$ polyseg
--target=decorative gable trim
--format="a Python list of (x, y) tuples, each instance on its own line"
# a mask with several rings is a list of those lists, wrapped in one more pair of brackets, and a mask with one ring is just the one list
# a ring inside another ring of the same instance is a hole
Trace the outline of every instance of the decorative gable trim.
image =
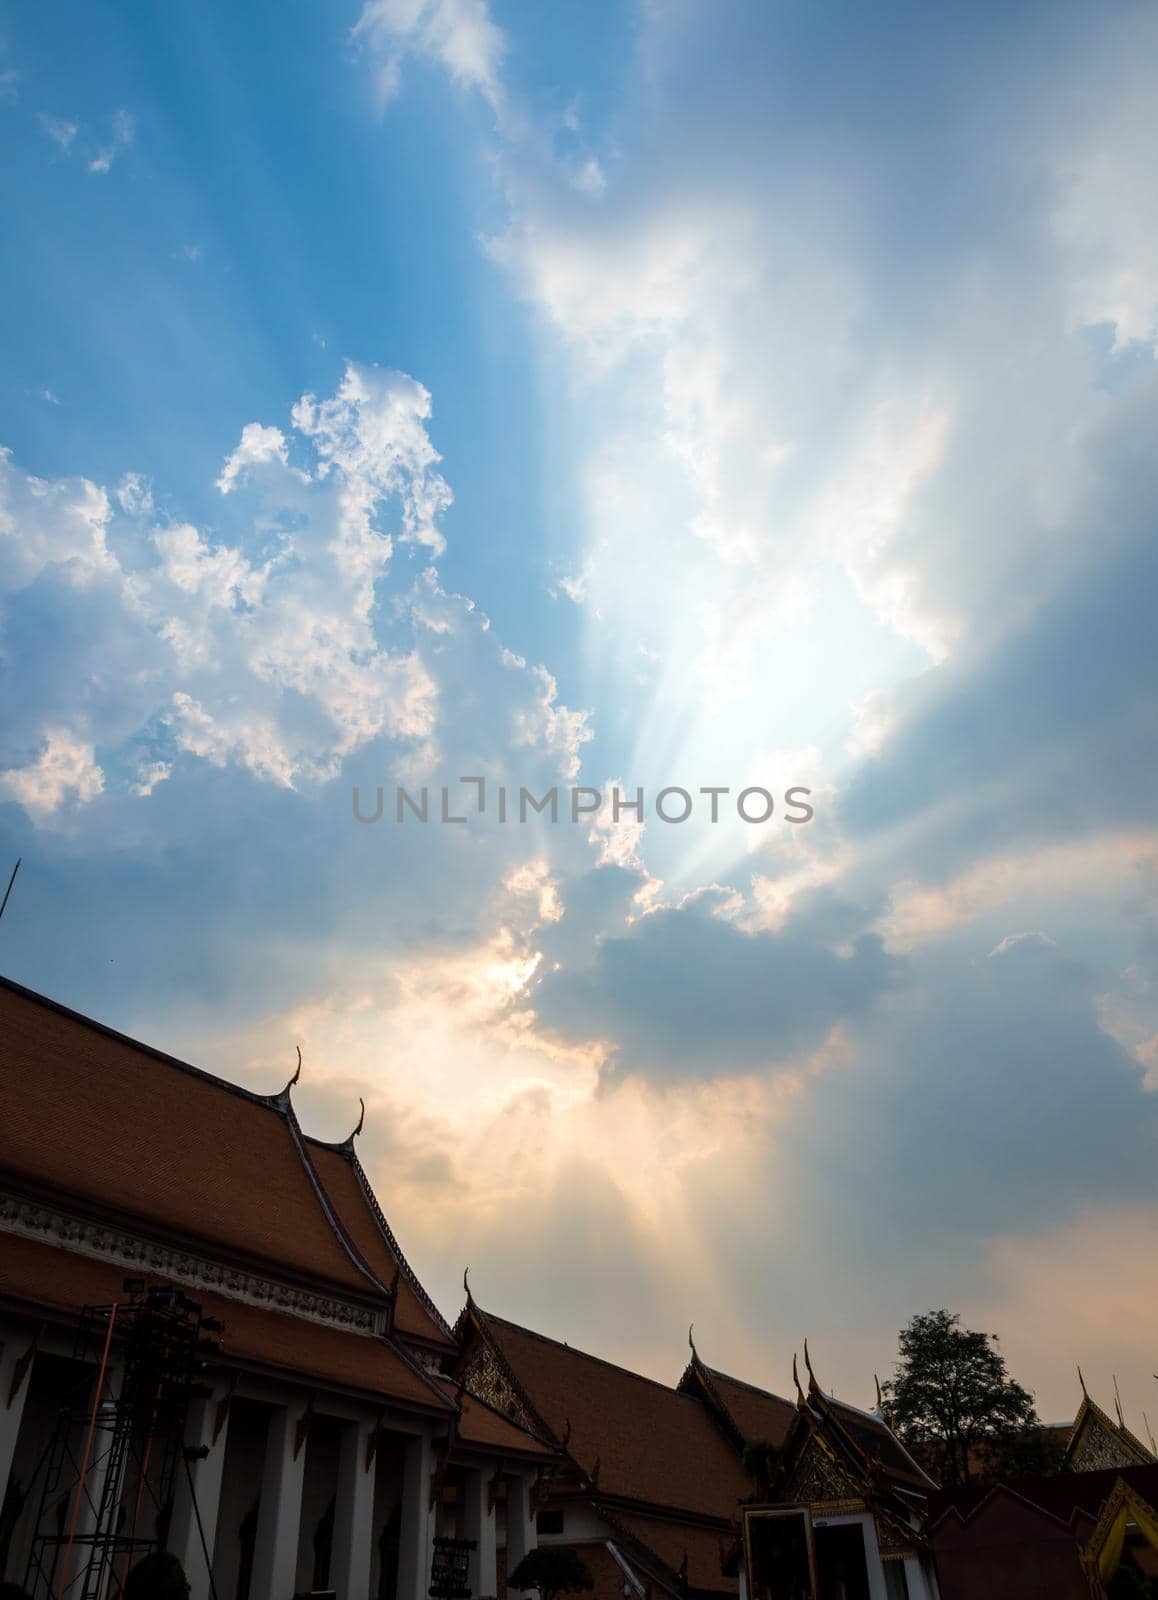
[(385, 1331), (386, 1309), (362, 1306), (336, 1297), (294, 1287), (205, 1257), (184, 1249), (142, 1239), (126, 1231), (7, 1194), (0, 1194), (0, 1230), (29, 1238), (84, 1256), (108, 1262), (134, 1273), (154, 1274), (199, 1290), (208, 1291), (263, 1309), (270, 1309), (332, 1327), (368, 1335), (379, 1335)]

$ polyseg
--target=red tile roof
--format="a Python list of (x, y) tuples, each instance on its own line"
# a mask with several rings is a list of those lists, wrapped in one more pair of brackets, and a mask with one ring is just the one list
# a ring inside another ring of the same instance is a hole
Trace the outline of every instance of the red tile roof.
[(451, 1351), (456, 1347), (451, 1331), (413, 1273), (378, 1206), (362, 1166), (351, 1149), (306, 1138), (307, 1151), (342, 1224), (373, 1271), (386, 1285), (396, 1285), (394, 1326), (398, 1332)]
[(632, 1544), (637, 1543), (657, 1557), (669, 1574), (678, 1579), (686, 1564), (686, 1586), (695, 1590), (736, 1594), (737, 1579), (723, 1576), (721, 1544), (728, 1545), (731, 1539), (716, 1528), (695, 1526), (688, 1523), (648, 1517), (609, 1508), (603, 1511), (612, 1528), (613, 1537), (621, 1531), (629, 1542), (619, 1541), (627, 1559), (634, 1567)]
[[(451, 1405), (433, 1382), (422, 1376), (402, 1354), (380, 1337), (342, 1330), (177, 1284), (210, 1315), (220, 1318), (226, 1328), (222, 1336), (223, 1360), (239, 1362), (449, 1415)], [(0, 1296), (21, 1306), (74, 1315), (86, 1304), (108, 1304), (121, 1299), (125, 1269), (52, 1245), (14, 1235), (5, 1235), (0, 1253)], [(149, 1273), (149, 1283), (171, 1281)]]
[[(783, 1443), (796, 1410), (794, 1402), (711, 1368), (702, 1367), (701, 1371), (709, 1386), (709, 1396), (713, 1395), (723, 1407), (745, 1443), (767, 1443), (777, 1448)], [(685, 1379), (695, 1371), (692, 1364)]]
[(476, 1396), (460, 1389), (452, 1379), (440, 1378), (435, 1381), (440, 1390), (452, 1404), (461, 1402), (461, 1411), (457, 1428), (457, 1438), (463, 1445), (473, 1445), (512, 1456), (523, 1455), (546, 1461), (557, 1459), (559, 1454), (555, 1447), (531, 1434)]
[(324, 1282), (380, 1301), (383, 1289), (327, 1211), (328, 1204), (306, 1152), (288, 1098), (258, 1096), (171, 1058), (4, 980), (0, 980), (0, 1035), (5, 1063), (0, 1076), (0, 1175), (27, 1191), (51, 1194), (104, 1215), (127, 1219), (146, 1235), (180, 1238), (225, 1257), (261, 1261), (285, 1276)]
[(478, 1313), (538, 1416), (560, 1441), (568, 1437), (567, 1452), (593, 1480), (598, 1462), (597, 1494), (730, 1520), (752, 1487), (737, 1457), (698, 1399), (489, 1314)]

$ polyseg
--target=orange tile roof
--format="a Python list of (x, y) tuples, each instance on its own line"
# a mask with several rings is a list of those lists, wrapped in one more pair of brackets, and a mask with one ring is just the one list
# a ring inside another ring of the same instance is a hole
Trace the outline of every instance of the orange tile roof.
[(448, 1351), (456, 1348), (452, 1333), (410, 1268), (380, 1210), (357, 1156), (343, 1147), (306, 1138), (307, 1151), (342, 1224), (373, 1271), (388, 1286), (397, 1279), (394, 1325), (398, 1332), (435, 1344)]
[(441, 1391), (452, 1404), (461, 1403), (461, 1412), (457, 1429), (457, 1438), (463, 1445), (474, 1445), (512, 1455), (519, 1454), (547, 1460), (558, 1459), (559, 1453), (555, 1447), (531, 1434), (478, 1397), (463, 1390), (451, 1379), (440, 1378), (434, 1380)]
[(598, 1464), (597, 1492), (650, 1505), (683, 1509), (728, 1520), (752, 1487), (735, 1453), (698, 1399), (486, 1313), (478, 1313), (535, 1410), (558, 1440), (565, 1438), (570, 1424), (568, 1452), (590, 1477)]
[[(728, 1544), (729, 1537), (716, 1528), (697, 1526), (684, 1522), (645, 1517), (608, 1508), (604, 1513), (612, 1527), (613, 1536), (620, 1531), (655, 1555), (674, 1577), (678, 1577), (686, 1561), (686, 1584), (693, 1589), (735, 1594), (738, 1586), (736, 1579), (723, 1576), (721, 1543)], [(632, 1565), (632, 1552), (629, 1545), (622, 1551)]]
[(19, 1184), (132, 1219), (148, 1234), (177, 1235), (231, 1256), (261, 1260), (294, 1277), (320, 1280), (381, 1299), (381, 1288), (347, 1248), (329, 1218), (303, 1152), (293, 1112), (119, 1034), (5, 980), (0, 980), (0, 1031), (6, 1061), (0, 1077), (0, 1171)]
[(889, 1477), (902, 1485), (924, 1492), (936, 1487), (935, 1483), (882, 1418), (840, 1401), (829, 1395), (821, 1395), (822, 1401), (867, 1460), (878, 1459)]
[[(177, 1284), (203, 1307), (204, 1312), (224, 1322), (223, 1359), (250, 1365), (439, 1412), (450, 1412), (445, 1396), (388, 1343), (379, 1337), (348, 1332)], [(107, 1304), (121, 1299), (125, 1269), (52, 1245), (14, 1235), (5, 1235), (0, 1253), (0, 1296), (23, 1307), (75, 1315), (85, 1304)], [(171, 1281), (148, 1273), (149, 1283)]]
[(707, 1379), (746, 1443), (766, 1443), (778, 1448), (783, 1442), (796, 1411), (796, 1405), (791, 1401), (713, 1369), (704, 1368)]

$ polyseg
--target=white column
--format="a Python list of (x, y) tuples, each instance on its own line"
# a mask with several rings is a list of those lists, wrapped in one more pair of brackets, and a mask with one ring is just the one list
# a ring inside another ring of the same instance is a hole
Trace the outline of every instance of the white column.
[(464, 1537), (475, 1542), (475, 1548), (470, 1552), (468, 1582), (475, 1600), (483, 1600), (497, 1595), (497, 1551), (495, 1511), (489, 1502), (490, 1474), (473, 1468), (464, 1474)]
[(514, 1591), (509, 1589), (509, 1576), (523, 1557), (538, 1546), (535, 1519), (530, 1508), (530, 1497), (533, 1477), (522, 1474), (509, 1476), (506, 1481), (506, 1569), (508, 1581), (508, 1591), (511, 1595), (528, 1594), (532, 1591)]
[(28, 1347), (28, 1337), (16, 1336), (7, 1339), (0, 1354), (0, 1506), (4, 1502), (28, 1392), (30, 1387), (32, 1362), (28, 1363), (18, 1392), (9, 1399), (16, 1377), (16, 1369)]
[(341, 1437), (330, 1577), (329, 1584), (335, 1591), (339, 1600), (368, 1600), (372, 1557), (375, 1478), (374, 1463), (367, 1470), (367, 1445), (377, 1423), (352, 1422), (344, 1426)]
[[(180, 1561), (190, 1585), (190, 1600), (211, 1600), (210, 1571), (205, 1555), (207, 1548), (210, 1565), (213, 1559), (228, 1431), (227, 1414), (215, 1442), (213, 1437), (219, 1406), (226, 1400), (227, 1390), (223, 1384), (217, 1384), (211, 1398), (194, 1401), (190, 1408), (185, 1433), (185, 1443), (191, 1447), (209, 1447), (207, 1458), (189, 1463), (188, 1473), (184, 1461), (179, 1461), (173, 1513), (168, 1536), (168, 1547)], [(202, 1525), (199, 1531), (197, 1511)]]
[(870, 1600), (888, 1600), (888, 1596), (884, 1571), (884, 1565), (881, 1561), (873, 1516), (870, 1514), (860, 1519), (864, 1539)]
[(301, 1404), (292, 1407), (277, 1407), (272, 1412), (268, 1429), (250, 1596), (252, 1600), (291, 1600), (296, 1591), (297, 1561), (304, 1473), (307, 1451), (303, 1444), (295, 1460), (294, 1449), (296, 1432), (301, 1413)]
[(937, 1593), (931, 1573), (922, 1563), (919, 1557), (914, 1556), (904, 1559), (904, 1570), (910, 1600), (936, 1600)]
[(430, 1435), (422, 1434), (408, 1441), (404, 1457), (397, 1600), (427, 1600), (431, 1556), (432, 1522), (430, 1506), (431, 1477), (433, 1470), (433, 1450)]

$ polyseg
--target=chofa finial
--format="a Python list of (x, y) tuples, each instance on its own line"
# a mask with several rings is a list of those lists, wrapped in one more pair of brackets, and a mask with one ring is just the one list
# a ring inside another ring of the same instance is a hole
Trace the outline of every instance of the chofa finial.
[(1083, 1396), (1086, 1400), (1089, 1398), (1087, 1389), (1082, 1372), (1081, 1368), (1079, 1363), (1077, 1370), (1079, 1381)]
[(804, 1358), (806, 1369), (808, 1373), (810, 1381), (810, 1392), (818, 1390), (820, 1388), (811, 1364), (807, 1338), (804, 1338)]
[(464, 1268), (463, 1279), (463, 1287), (467, 1297), (468, 1303), (473, 1303), (473, 1298), (469, 1283), (469, 1266)]
[(881, 1386), (879, 1380), (879, 1376), (874, 1373), (874, 1381), (876, 1393), (876, 1409), (883, 1414), (883, 1400)]
[(300, 1046), (296, 1046), (297, 1064), (294, 1073), (283, 1089), (277, 1093), (269, 1097), (270, 1103), (282, 1109), (287, 1109), (290, 1104), (291, 1089), (299, 1082), (302, 1069), (302, 1055)]
[(797, 1392), (797, 1402), (800, 1407), (806, 1405), (806, 1399), (800, 1383), (798, 1372), (797, 1357), (794, 1351), (793, 1356), (792, 1372), (794, 1384)]

